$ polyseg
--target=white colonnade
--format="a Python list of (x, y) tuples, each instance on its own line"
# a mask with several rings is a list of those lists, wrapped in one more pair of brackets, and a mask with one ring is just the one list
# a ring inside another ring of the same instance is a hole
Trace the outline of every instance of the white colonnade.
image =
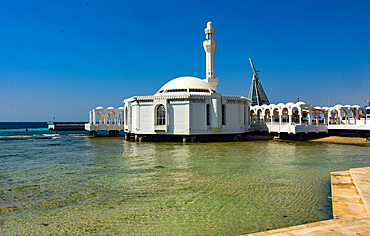
[(99, 106), (89, 112), (90, 118), (88, 123), (93, 125), (100, 124), (105, 124), (103, 125), (112, 124), (123, 124), (124, 120), (123, 119), (123, 114), (124, 108), (122, 107), (118, 107), (120, 108), (116, 109), (113, 107), (109, 107), (105, 109), (103, 107)]
[(283, 103), (276, 104), (251, 106), (251, 131), (256, 130), (274, 132), (285, 132), (289, 133), (306, 132), (323, 132), (329, 129), (336, 129), (340, 128), (349, 129), (370, 129), (370, 117), (368, 113), (370, 107), (361, 107), (358, 105), (337, 105), (333, 107), (314, 107), (310, 104), (302, 102), (294, 103), (290, 102), (285, 104)]

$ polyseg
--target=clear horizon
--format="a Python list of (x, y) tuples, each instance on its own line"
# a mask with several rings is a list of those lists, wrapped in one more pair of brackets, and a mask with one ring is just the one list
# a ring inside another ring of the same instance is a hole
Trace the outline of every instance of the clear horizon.
[(267, 96), (271, 103), (295, 101), (299, 97), (301, 101), (317, 106), (341, 104), (365, 106), (370, 98), (370, 16), (370, 2), (366, 1), (281, 1), (277, 2), (267, 1), (200, 2), (191, 0), (186, 2), (161, 1), (157, 2), (143, 1), (41, 1), (2, 1), (0, 12), (0, 50), (0, 122), (37, 122), (52, 121), (55, 116), (57, 121), (87, 121), (90, 110), (98, 106), (122, 106), (123, 99), (137, 95), (152, 95), (164, 84), (172, 79), (187, 74), (203, 79), (205, 72), (205, 54), (202, 44), (205, 38), (204, 29), (210, 16), (215, 29), (215, 39), (218, 45), (215, 54), (215, 74), (219, 79), (218, 92), (227, 95), (241, 95), (247, 98), (253, 74), (248, 58), (252, 58)]

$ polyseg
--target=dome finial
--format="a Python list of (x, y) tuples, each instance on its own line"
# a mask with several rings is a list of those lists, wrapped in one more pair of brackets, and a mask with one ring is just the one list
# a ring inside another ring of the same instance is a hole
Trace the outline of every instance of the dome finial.
[(209, 16), (209, 22), (211, 22), (211, 18)]

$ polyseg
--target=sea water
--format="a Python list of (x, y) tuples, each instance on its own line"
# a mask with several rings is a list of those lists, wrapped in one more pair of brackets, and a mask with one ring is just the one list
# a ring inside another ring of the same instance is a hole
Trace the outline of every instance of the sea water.
[(238, 235), (324, 220), (332, 218), (330, 183), (330, 172), (345, 170), (352, 168), (370, 166), (370, 148), (366, 146), (300, 142), (262, 141), (211, 143), (170, 143), (134, 142), (126, 141), (121, 137), (88, 137), (86, 132), (51, 132), (47, 130), (46, 123), (19, 125), (9, 128), (9, 124), (0, 123), (0, 231), (2, 235), (64, 235), (68, 234), (129, 235)]

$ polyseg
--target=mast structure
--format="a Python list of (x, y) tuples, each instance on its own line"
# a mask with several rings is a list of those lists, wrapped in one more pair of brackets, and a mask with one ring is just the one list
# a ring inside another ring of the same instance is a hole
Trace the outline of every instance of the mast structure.
[(251, 106), (258, 105), (262, 105), (264, 104), (269, 105), (270, 103), (263, 89), (257, 73), (261, 71), (255, 69), (254, 65), (251, 58), (249, 58), (250, 63), (254, 74), (253, 75), (251, 87), (249, 93), (249, 99), (253, 100), (252, 101)]

